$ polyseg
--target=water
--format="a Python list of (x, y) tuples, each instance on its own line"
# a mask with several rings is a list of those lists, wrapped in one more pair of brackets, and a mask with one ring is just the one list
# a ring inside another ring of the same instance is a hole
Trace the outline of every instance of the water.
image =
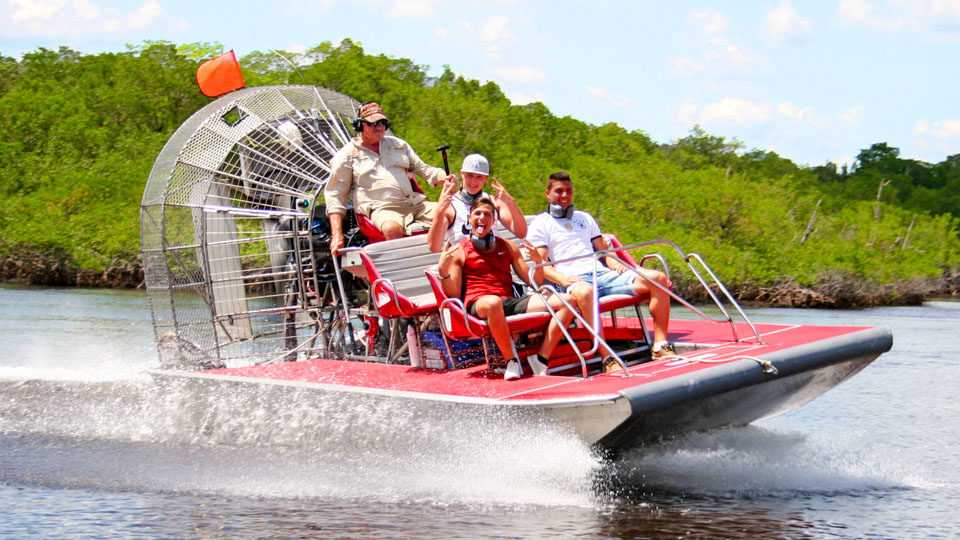
[(841, 537), (953, 537), (960, 528), (960, 516), (952, 503), (960, 497), (960, 450), (958, 446), (960, 401), (954, 399), (960, 353), (960, 302), (932, 302), (924, 306), (850, 311), (759, 309), (749, 312), (756, 321), (779, 323), (885, 325), (894, 330), (894, 349), (847, 382), (795, 412), (748, 427), (695, 435), (631, 452), (609, 463), (567, 433), (553, 425), (519, 425), (507, 418), (460, 417), (454, 412), (429, 421), (408, 411), (367, 406), (359, 409), (347, 400), (296, 394), (277, 404), (263, 394), (231, 392), (200, 403), (158, 389), (144, 372), (157, 364), (146, 298), (141, 292), (27, 288), (0, 286), (0, 535), (8, 537), (460, 537), (625, 537), (664, 536)]

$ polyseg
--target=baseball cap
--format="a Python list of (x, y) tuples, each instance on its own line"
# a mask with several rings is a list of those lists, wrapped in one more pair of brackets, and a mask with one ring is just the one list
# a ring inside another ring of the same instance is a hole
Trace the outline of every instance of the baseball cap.
[(461, 168), (461, 172), (466, 172), (485, 175), (489, 175), (490, 170), (488, 161), (483, 155), (477, 154), (469, 154), (464, 160)]
[(374, 122), (384, 119), (388, 119), (386, 115), (384, 114), (380, 105), (375, 102), (369, 102), (359, 108), (357, 117), (363, 121)]

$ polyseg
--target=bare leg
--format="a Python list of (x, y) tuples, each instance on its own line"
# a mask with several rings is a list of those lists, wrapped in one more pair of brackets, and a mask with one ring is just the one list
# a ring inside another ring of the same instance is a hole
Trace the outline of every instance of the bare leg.
[(513, 344), (504, 312), (501, 298), (494, 295), (485, 295), (476, 300), (475, 304), (478, 317), (486, 320), (490, 328), (491, 333), (504, 359), (509, 360), (515, 356)]
[[(551, 320), (548, 326), (544, 340), (537, 354), (548, 360), (563, 334), (560, 325), (562, 323), (564, 327), (568, 326), (573, 318), (573, 314), (563, 303), (557, 295), (553, 295), (547, 299), (551, 307), (556, 311), (557, 317)], [(538, 296), (533, 296), (529, 301), (526, 312), (547, 311), (547, 308)], [(569, 294), (562, 294), (569, 302), (572, 298)], [(560, 323), (556, 322), (559, 317)]]
[[(594, 309), (593, 305), (594, 299), (594, 290), (593, 286), (585, 282), (580, 282), (572, 286), (569, 291), (577, 307), (584, 318), (590, 326), (594, 326)], [(601, 357), (610, 356), (611, 351), (601, 344), (598, 353)], [(603, 337), (603, 328), (601, 323), (598, 329), (598, 333), (601, 338)]]
[(383, 223), (381, 230), (387, 240), (400, 238), (404, 236), (404, 230), (401, 224), (392, 220), (388, 220)]
[[(654, 342), (667, 341), (670, 313), (670, 297), (665, 291), (651, 284), (645, 279), (638, 276), (633, 283), (635, 293), (640, 294), (649, 292), (650, 298), (648, 306), (654, 322)], [(667, 286), (667, 278), (664, 273), (654, 270), (643, 270), (645, 275), (665, 287)]]

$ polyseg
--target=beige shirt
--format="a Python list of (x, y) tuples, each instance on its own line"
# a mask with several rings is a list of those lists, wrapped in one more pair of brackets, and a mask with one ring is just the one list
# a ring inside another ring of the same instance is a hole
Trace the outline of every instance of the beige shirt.
[(434, 186), (439, 185), (447, 175), (442, 168), (429, 166), (420, 159), (409, 144), (396, 137), (384, 136), (380, 143), (380, 154), (362, 146), (360, 137), (356, 137), (336, 153), (331, 162), (331, 175), (324, 189), (324, 195), (327, 214), (346, 213), (347, 198), (351, 193), (355, 210), (366, 215), (377, 208), (390, 207), (413, 208), (425, 200), (426, 196), (413, 190), (407, 171), (411, 171)]

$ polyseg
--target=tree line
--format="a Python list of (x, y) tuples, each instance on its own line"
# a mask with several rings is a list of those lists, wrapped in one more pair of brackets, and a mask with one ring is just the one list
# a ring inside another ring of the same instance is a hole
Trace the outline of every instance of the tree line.
[[(552, 114), (544, 104), (513, 105), (496, 84), (458, 77), (448, 65), (437, 78), (412, 60), (367, 54), (359, 44), (347, 40), (335, 45), (326, 41), (302, 53), (254, 52), (240, 59), (247, 85), (306, 84), (324, 86), (362, 100), (378, 99), (390, 116), (393, 131), (413, 145), (425, 160), (440, 165), (436, 147), (448, 143), (454, 169), (463, 157), (476, 151), (490, 158), (494, 175), (507, 187), (527, 214), (542, 210), (546, 175), (559, 169), (571, 173), (577, 188), (577, 205), (595, 214), (602, 227), (629, 242), (668, 237), (689, 252), (700, 252), (720, 276), (745, 299), (806, 305), (854, 305), (911, 301), (930, 293), (955, 291), (960, 267), (960, 154), (935, 164), (900, 158), (898, 149), (881, 142), (861, 151), (853, 168), (798, 165), (776, 153), (745, 149), (741, 142), (713, 136), (696, 127), (684, 138), (664, 143), (612, 123), (596, 125)], [(147, 42), (116, 53), (82, 54), (65, 47), (28, 52), (19, 60), (0, 56), (0, 270), (6, 278), (16, 277), (42, 283), (93, 283), (113, 269), (138, 265), (138, 213), (140, 196), (151, 166), (166, 140), (188, 116), (211, 100), (198, 92), (193, 76), (199, 61), (222, 52), (220, 44)], [(23, 277), (24, 261), (35, 258), (36, 275)], [(53, 263), (61, 272), (43, 277)]]

